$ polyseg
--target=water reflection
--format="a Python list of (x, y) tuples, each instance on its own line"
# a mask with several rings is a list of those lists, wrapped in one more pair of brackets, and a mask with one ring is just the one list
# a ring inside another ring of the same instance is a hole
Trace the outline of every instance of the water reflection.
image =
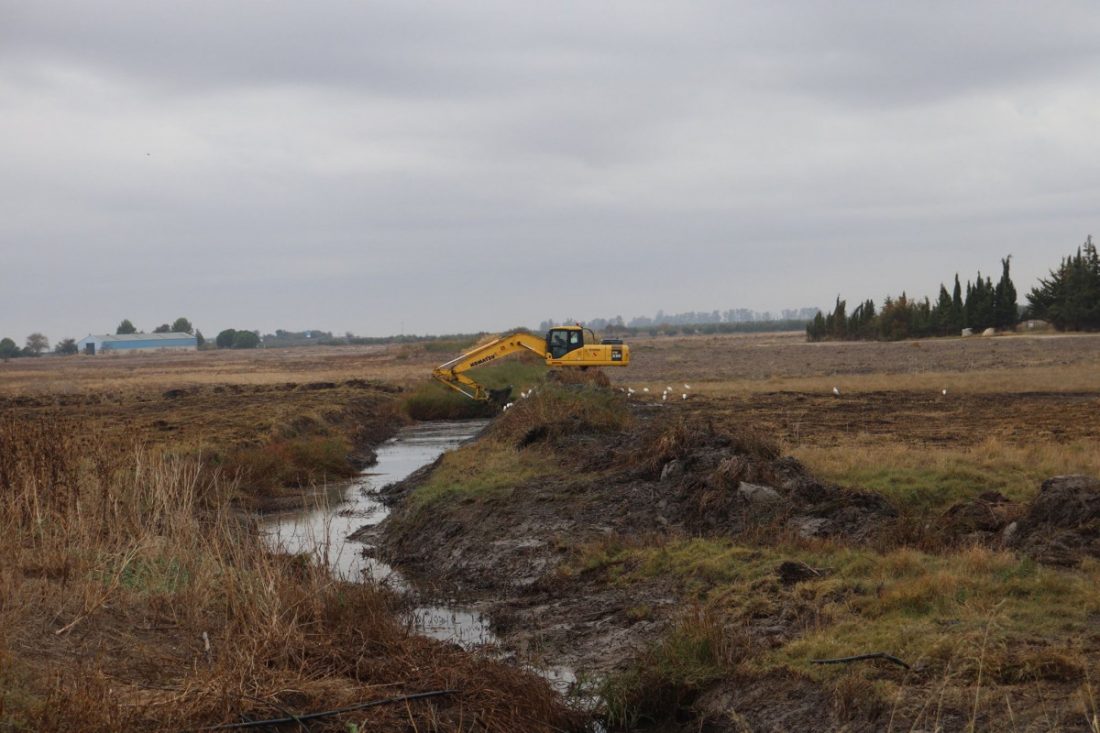
[[(377, 449), (377, 462), (352, 481), (330, 486), (317, 493), (315, 507), (267, 515), (262, 522), (270, 545), (284, 553), (312, 555), (317, 562), (326, 564), (338, 578), (351, 581), (371, 580), (402, 591), (409, 590), (408, 584), (393, 567), (364, 553), (371, 545), (347, 540), (350, 535), (365, 526), (376, 526), (386, 518), (388, 510), (376, 494), (385, 485), (399, 481), (477, 434), (488, 423), (485, 419), (417, 424), (405, 428)], [(416, 629), (427, 636), (468, 646), (481, 645), (494, 642), (487, 620), (477, 612), (457, 606), (438, 605), (415, 608), (411, 619)]]

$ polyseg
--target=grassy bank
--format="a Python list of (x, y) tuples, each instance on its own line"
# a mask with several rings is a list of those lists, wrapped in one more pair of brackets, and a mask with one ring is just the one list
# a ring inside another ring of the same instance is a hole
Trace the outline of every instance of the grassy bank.
[(373, 587), (335, 582), (325, 571), (299, 559), (271, 555), (260, 538), (228, 508), (237, 487), (198, 461), (136, 446), (123, 450), (91, 428), (69, 431), (55, 423), (7, 418), (0, 421), (0, 722), (0, 730), (62, 730), (71, 731), (176, 730), (318, 710), (430, 690), (454, 690), (443, 697), (375, 708), (311, 723), (311, 730), (347, 730), (350, 723), (370, 730), (466, 730), (473, 719), (487, 731), (550, 730), (571, 725), (545, 683), (511, 668), (411, 634), (395, 614), (393, 599)]
[[(840, 726), (892, 711), (900, 730), (936, 725), (937, 708), (927, 708), (930, 693), (941, 695), (941, 706), (964, 712), (983, 729), (1003, 718), (1007, 705), (1025, 720), (1041, 718), (1035, 695), (1056, 695), (1072, 706), (1083, 724), (1095, 713), (1095, 697), (1089, 684), (1100, 672), (1088, 635), (1100, 608), (1095, 589), (1100, 581), (1100, 563), (1094, 560), (1074, 571), (1042, 566), (1013, 554), (977, 548), (937, 555), (904, 548), (883, 554), (818, 542), (768, 548), (715, 538), (667, 538), (656, 543), (604, 542), (583, 548), (569, 572), (603, 575), (608, 583), (630, 586), (659, 578), (676, 578), (688, 608), (680, 622), (657, 644), (603, 684), (611, 722), (624, 726), (673, 719), (679, 710), (688, 707), (719, 678), (745, 685), (758, 680), (805, 679), (860, 703), (834, 722)], [(874, 662), (854, 667), (812, 664), (812, 660), (837, 658), (884, 651), (905, 660), (912, 669)], [(798, 584), (783, 583), (777, 571), (783, 562), (803, 563), (819, 574)]]
[(609, 432), (622, 429), (631, 418), (625, 400), (617, 393), (597, 387), (582, 385), (561, 385), (540, 383), (535, 392), (515, 408), (500, 415), (482, 440), (444, 455), (439, 465), (411, 494), (413, 507), (426, 508), (438, 502), (453, 501), (489, 501), (506, 499), (511, 491), (520, 489), (531, 480), (569, 474), (573, 468), (555, 449), (555, 441), (574, 434)]

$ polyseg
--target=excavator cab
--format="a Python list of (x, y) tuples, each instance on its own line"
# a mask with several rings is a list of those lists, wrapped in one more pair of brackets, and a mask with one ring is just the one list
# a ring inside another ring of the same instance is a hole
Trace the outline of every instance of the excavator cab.
[(570, 352), (580, 348), (584, 345), (583, 331), (578, 328), (552, 328), (547, 334), (546, 340), (547, 344), (547, 352), (555, 359), (560, 359)]

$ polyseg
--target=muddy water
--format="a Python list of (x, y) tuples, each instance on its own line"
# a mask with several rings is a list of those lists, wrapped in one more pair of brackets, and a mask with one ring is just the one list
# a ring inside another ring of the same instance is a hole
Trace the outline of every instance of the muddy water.
[[(369, 579), (403, 591), (410, 590), (408, 583), (391, 566), (363, 554), (368, 547), (347, 537), (360, 528), (379, 524), (389, 512), (375, 494), (382, 486), (398, 481), (474, 436), (488, 423), (484, 419), (420, 424), (407, 427), (377, 449), (377, 463), (363, 471), (356, 480), (330, 487), (316, 497), (315, 506), (304, 510), (267, 515), (262, 523), (271, 546), (288, 553), (312, 555), (318, 562), (327, 564), (339, 578), (354, 581)], [(471, 609), (449, 605), (434, 605), (414, 608), (410, 620), (419, 632), (431, 637), (471, 647), (495, 642), (485, 618)]]

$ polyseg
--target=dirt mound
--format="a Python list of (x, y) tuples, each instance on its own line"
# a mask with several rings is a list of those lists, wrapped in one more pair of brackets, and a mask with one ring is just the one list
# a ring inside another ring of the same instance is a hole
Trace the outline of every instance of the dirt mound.
[(505, 492), (426, 506), (403, 498), (433, 476), (437, 464), (382, 492), (397, 505), (386, 524), (384, 545), (389, 558), (415, 573), (420, 569), (436, 581), (476, 589), (529, 587), (561, 563), (576, 545), (613, 535), (627, 537), (669, 533), (699, 536), (751, 536), (764, 542), (789, 537), (832, 537), (857, 542), (868, 540), (890, 525), (897, 512), (880, 495), (844, 489), (817, 481), (797, 460), (781, 456), (775, 444), (748, 428), (737, 431), (716, 428), (698, 417), (617, 404), (619, 396), (590, 395), (584, 405), (568, 411), (554, 401), (569, 401), (569, 394), (549, 396), (534, 404), (521, 403), (500, 418), (482, 438), (482, 449), (490, 448), (496, 465), (517, 465), (532, 455), (552, 456), (559, 465), (533, 476), (527, 473)]
[(898, 512), (878, 494), (847, 490), (817, 481), (796, 459), (781, 456), (773, 441), (748, 427), (734, 431), (718, 429), (704, 421), (691, 417), (654, 422), (639, 441), (634, 435), (624, 435), (613, 462), (633, 468), (630, 480), (650, 483), (661, 524), (674, 526), (691, 534), (740, 534), (752, 531), (785, 532), (806, 538), (831, 536), (860, 541), (870, 537)]
[(1039, 493), (1029, 506), (1023, 518), (1006, 526), (1004, 530), (1006, 544), (1042, 562), (1063, 565), (1075, 565), (1085, 556), (1100, 558), (1100, 479), (1082, 475), (1056, 476), (1043, 482)]
[(1024, 513), (1024, 507), (1019, 503), (1013, 502), (998, 492), (990, 491), (980, 495), (971, 501), (958, 503), (952, 506), (943, 514), (937, 531), (932, 534), (945, 546), (954, 546), (980, 544), (992, 547), (1003, 546), (1003, 534), (1006, 527)]
[(971, 501), (955, 504), (943, 514), (939, 530), (940, 537), (947, 545), (978, 544), (996, 548), (1004, 547), (1012, 549), (1043, 563), (1067, 566), (1077, 565), (1084, 556), (1100, 557), (1100, 479), (1083, 475), (1055, 476), (1043, 482), (1037, 495), (1029, 504), (1013, 502), (997, 492), (986, 492)]

